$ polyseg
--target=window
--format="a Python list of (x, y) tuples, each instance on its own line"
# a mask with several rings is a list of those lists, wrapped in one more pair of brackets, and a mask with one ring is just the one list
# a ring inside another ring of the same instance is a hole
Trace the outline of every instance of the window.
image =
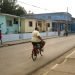
[(50, 23), (47, 23), (47, 26), (50, 27)]
[(32, 21), (29, 21), (29, 26), (32, 27)]
[(38, 26), (41, 27), (42, 25), (41, 21), (38, 21)]
[(7, 20), (7, 24), (8, 26), (12, 26), (12, 20)]
[(18, 24), (18, 19), (14, 18), (14, 24)]

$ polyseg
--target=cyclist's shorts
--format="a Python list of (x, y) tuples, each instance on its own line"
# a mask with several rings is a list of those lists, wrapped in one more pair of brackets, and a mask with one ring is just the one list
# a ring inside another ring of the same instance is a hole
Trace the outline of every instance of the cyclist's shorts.
[(33, 46), (36, 48), (43, 48), (45, 44), (45, 41), (41, 42), (32, 42)]
[(40, 48), (41, 46), (41, 42), (32, 42), (33, 46), (36, 48)]

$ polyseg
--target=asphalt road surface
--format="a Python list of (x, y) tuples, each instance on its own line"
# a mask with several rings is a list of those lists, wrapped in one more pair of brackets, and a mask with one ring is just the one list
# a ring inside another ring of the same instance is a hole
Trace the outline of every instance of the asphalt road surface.
[(46, 42), (46, 44), (44, 48), (43, 56), (40, 56), (40, 54), (35, 62), (34, 62), (31, 57), (32, 45), (31, 43), (28, 43), (16, 45), (5, 47), (0, 48), (0, 75), (25, 75), (34, 71), (35, 70), (40, 68), (48, 63), (55, 58), (59, 56), (63, 53), (67, 51), (73, 47), (75, 46), (75, 36), (73, 35), (74, 36), (70, 35), (72, 36), (64, 37), (49, 39), (45, 40)]

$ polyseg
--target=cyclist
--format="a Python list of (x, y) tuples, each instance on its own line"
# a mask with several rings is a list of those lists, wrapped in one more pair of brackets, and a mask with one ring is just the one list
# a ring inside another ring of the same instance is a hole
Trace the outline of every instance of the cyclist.
[[(38, 52), (38, 49), (36, 48), (37, 44), (40, 44), (40, 50), (42, 50), (43, 47), (44, 47), (45, 43), (40, 35), (39, 30), (36, 26), (35, 30), (32, 32), (32, 40), (31, 41), (32, 41), (33, 49), (35, 53), (34, 54), (35, 54), (35, 56), (37, 56), (36, 51)], [(40, 51), (40, 53), (42, 56), (41, 51)], [(36, 49), (37, 49), (37, 50)]]

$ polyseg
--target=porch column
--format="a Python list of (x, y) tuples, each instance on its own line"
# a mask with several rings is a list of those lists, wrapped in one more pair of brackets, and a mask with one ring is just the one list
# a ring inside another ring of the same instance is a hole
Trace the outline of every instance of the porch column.
[(19, 16), (19, 32), (21, 32), (21, 20)]
[(48, 38), (48, 26), (46, 21), (46, 35)]

